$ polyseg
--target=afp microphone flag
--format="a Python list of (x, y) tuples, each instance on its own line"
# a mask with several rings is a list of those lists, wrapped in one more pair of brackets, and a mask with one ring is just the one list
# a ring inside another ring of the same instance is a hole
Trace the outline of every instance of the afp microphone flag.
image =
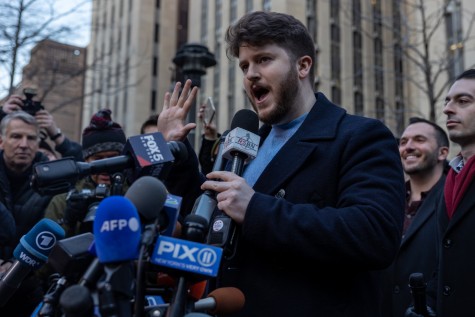
[(121, 196), (111, 196), (102, 200), (97, 209), (93, 227), (93, 231), (95, 238), (95, 247), (100, 263), (110, 263), (127, 261), (137, 259), (138, 255), (141, 238), (141, 226), (137, 210), (130, 200)]

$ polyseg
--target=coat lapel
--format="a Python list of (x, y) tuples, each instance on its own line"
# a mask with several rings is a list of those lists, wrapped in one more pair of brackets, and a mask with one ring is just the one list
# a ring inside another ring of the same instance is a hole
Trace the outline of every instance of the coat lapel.
[(401, 243), (402, 248), (411, 238), (426, 222), (435, 212), (440, 196), (443, 192), (443, 187), (445, 180), (445, 176), (442, 176), (433, 188), (432, 188), (420, 207), (413, 221), (409, 227), (406, 233), (403, 237)]
[[(309, 156), (318, 146), (321, 140), (335, 139), (338, 126), (346, 111), (343, 109), (334, 105), (323, 96), (323, 94), (318, 93), (316, 103), (311, 110), (302, 125), (269, 163), (259, 178), (254, 186), (254, 190), (273, 195), (287, 182), (306, 161)], [(262, 139), (266, 138), (270, 130), (269, 126), (264, 126), (260, 132)]]

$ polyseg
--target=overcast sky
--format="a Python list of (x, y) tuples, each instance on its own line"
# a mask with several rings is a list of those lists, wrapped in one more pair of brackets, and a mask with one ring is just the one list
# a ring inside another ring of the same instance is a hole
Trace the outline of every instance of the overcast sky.
[[(66, 18), (58, 20), (58, 24), (65, 23), (70, 23), (77, 26), (75, 36), (68, 37), (60, 40), (61, 42), (73, 45), (80, 46), (84, 47), (88, 45), (90, 38), (90, 29), (92, 10), (92, 1), (87, 1), (84, 5)], [(60, 13), (66, 12), (73, 9), (75, 5), (83, 1), (57, 0), (55, 2), (55, 7), (58, 11), (58, 15)]]
[[(64, 13), (72, 10), (73, 12), (65, 17), (58, 19), (55, 23), (55, 25), (62, 25), (66, 24), (72, 27), (74, 33), (58, 38), (51, 38), (57, 41), (63, 43), (82, 47), (86, 47), (90, 40), (92, 0), (54, 0), (55, 15), (58, 16)], [(32, 47), (27, 47), (18, 57), (19, 68), (15, 80), (17, 85), (21, 80), (21, 70), (29, 61), (29, 52)], [(0, 71), (0, 98), (3, 98), (8, 92), (9, 81), (6, 69), (2, 68)], [(80, 4), (81, 4), (79, 9), (73, 9)]]

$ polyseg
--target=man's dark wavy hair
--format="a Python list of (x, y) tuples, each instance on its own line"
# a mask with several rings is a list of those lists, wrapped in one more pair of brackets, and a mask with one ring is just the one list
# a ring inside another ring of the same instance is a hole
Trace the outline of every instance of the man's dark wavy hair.
[(460, 80), (461, 79), (475, 79), (475, 69), (468, 69), (459, 75), (455, 80), (456, 81)]
[(412, 124), (419, 123), (425, 123), (433, 127), (435, 131), (436, 135), (436, 139), (439, 147), (449, 147), (449, 140), (447, 134), (440, 126), (433, 122), (423, 118), (417, 117), (411, 117), (409, 121), (409, 122), (408, 126)]
[(313, 64), (309, 75), (312, 85), (314, 80), (314, 66), (316, 61), (315, 50), (315, 44), (304, 24), (294, 17), (287, 14), (273, 12), (255, 11), (245, 15), (235, 23), (228, 28), (225, 37), (228, 46), (227, 51), (228, 57), (239, 57), (239, 49), (243, 44), (258, 47), (270, 44), (275, 44), (285, 49), (293, 61), (303, 56), (307, 55), (312, 58)]

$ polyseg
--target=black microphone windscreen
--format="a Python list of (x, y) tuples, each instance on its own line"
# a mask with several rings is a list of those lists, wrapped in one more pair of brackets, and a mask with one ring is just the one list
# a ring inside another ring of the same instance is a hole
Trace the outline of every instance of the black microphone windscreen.
[(64, 290), (59, 299), (59, 304), (64, 312), (66, 317), (87, 316), (93, 316), (94, 307), (94, 303), (91, 294), (88, 289), (84, 286), (78, 285), (73, 285)]
[(253, 133), (256, 134), (258, 133), (259, 125), (259, 120), (257, 115), (254, 111), (247, 109), (242, 109), (238, 111), (237, 111), (234, 116), (231, 123), (231, 130), (235, 129), (236, 128), (241, 128), (248, 131)]
[(125, 195), (133, 204), (136, 208), (139, 214), (148, 221), (152, 221), (159, 217), (161, 210), (162, 210), (167, 198), (167, 190), (164, 184), (156, 178), (151, 176), (142, 176), (133, 183), (127, 191)]
[(175, 159), (175, 164), (179, 164), (187, 160), (188, 158), (188, 151), (186, 146), (183, 142), (177, 141), (171, 141), (167, 143), (169, 147), (169, 148), (173, 155)]

